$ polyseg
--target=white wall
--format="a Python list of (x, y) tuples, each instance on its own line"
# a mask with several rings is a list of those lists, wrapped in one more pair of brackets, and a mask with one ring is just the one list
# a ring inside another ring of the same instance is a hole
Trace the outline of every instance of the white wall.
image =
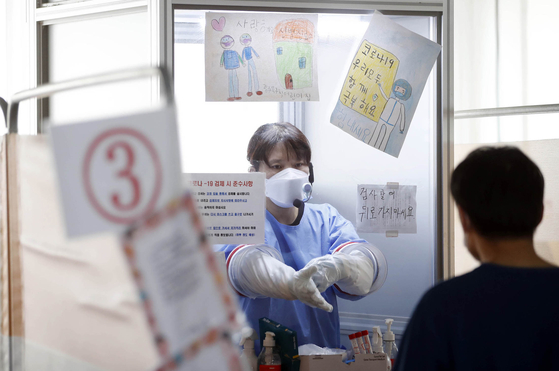
[[(27, 4), (27, 0), (0, 0), (0, 95), (8, 101), (11, 96), (17, 92), (28, 89), (31, 82), (30, 74), (29, 51), (29, 21)], [(20, 107), (19, 119), (22, 127), (28, 127), (30, 114), (30, 106), (29, 102), (24, 102)], [(0, 126), (0, 134), (4, 133), (2, 124)]]

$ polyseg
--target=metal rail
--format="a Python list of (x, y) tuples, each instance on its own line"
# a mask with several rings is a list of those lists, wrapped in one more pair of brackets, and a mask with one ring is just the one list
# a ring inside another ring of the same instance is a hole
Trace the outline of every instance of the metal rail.
[(174, 94), (171, 79), (165, 67), (148, 67), (118, 71), (90, 76), (42, 85), (36, 88), (16, 93), (12, 98), (8, 107), (8, 111), (6, 124), (9, 133), (18, 133), (17, 121), (19, 104), (22, 101), (33, 98), (42, 98), (47, 97), (55, 93), (65, 91), (103, 84), (156, 76), (160, 76), (161, 89), (169, 106), (174, 105)]
[(2, 110), (5, 122), (6, 122), (6, 128), (7, 126), (7, 119), (8, 105), (6, 101), (1, 96), (0, 99), (0, 107)]
[(454, 115), (454, 119), (468, 119), (489, 117), (502, 116), (522, 115), (535, 114), (539, 114), (559, 112), (559, 104), (550, 104), (546, 105), (534, 105), (526, 106), (504, 107), (484, 109), (467, 110), (459, 111), (455, 111)]

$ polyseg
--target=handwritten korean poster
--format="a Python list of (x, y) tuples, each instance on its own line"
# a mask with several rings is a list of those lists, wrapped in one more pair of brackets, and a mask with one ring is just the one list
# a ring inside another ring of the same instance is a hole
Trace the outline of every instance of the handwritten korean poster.
[(416, 190), (417, 186), (405, 185), (366, 185), (360, 184), (357, 189), (357, 208), (356, 227), (358, 232), (381, 233), (393, 231), (400, 233), (417, 233), (417, 224), (416, 215), (417, 215)]
[(264, 13), (226, 13), (206, 12), (205, 49), (206, 101), (229, 101), (233, 102), (260, 101), (318, 101), (317, 53), (316, 46), (318, 37), (317, 30), (318, 15), (314, 14)]
[(330, 122), (359, 140), (392, 156), (398, 157), (411, 123), (418, 103), (431, 70), (441, 49), (439, 45), (401, 26), (376, 11), (357, 51), (352, 58), (336, 105), (331, 116)]
[(204, 222), (206, 235), (212, 244), (253, 244), (264, 243), (265, 221), (265, 173), (253, 173), (228, 174), (196, 173), (185, 174), (186, 185), (191, 190), (196, 201), (198, 210)]

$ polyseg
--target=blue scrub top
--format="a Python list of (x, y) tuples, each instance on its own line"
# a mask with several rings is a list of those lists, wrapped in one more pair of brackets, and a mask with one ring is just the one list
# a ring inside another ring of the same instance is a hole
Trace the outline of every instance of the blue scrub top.
[[(305, 204), (304, 213), (299, 225), (292, 226), (279, 223), (272, 214), (266, 211), (265, 235), (265, 244), (274, 248), (280, 252), (286, 264), (298, 271), (304, 267), (311, 259), (332, 253), (340, 245), (349, 241), (366, 242), (359, 237), (351, 223), (340, 215), (336, 209), (328, 204)], [(339, 348), (341, 344), (340, 339), (340, 327), (336, 295), (349, 300), (357, 300), (363, 297), (344, 294), (332, 286), (322, 294), (327, 302), (333, 306), (333, 311), (329, 313), (320, 309), (310, 307), (297, 300), (292, 301), (273, 298), (252, 299), (240, 296), (240, 306), (246, 315), (250, 326), (258, 332), (258, 319), (266, 317), (283, 325), (297, 332), (298, 345), (312, 343), (322, 347)], [(225, 252), (226, 256), (239, 245), (225, 245), (220, 250)], [(260, 347), (257, 341), (255, 349), (258, 355)]]

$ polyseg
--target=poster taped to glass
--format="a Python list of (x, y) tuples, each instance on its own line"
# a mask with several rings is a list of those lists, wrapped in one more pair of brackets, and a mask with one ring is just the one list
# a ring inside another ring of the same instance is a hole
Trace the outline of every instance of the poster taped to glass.
[(317, 14), (259, 13), (227, 13), (207, 12), (206, 16), (205, 47), (206, 101), (250, 102), (255, 101), (318, 101), (317, 47), (317, 28)]
[(439, 45), (401, 26), (379, 12), (375, 12), (368, 28), (355, 53), (351, 59), (337, 103), (330, 118), (330, 122), (359, 140), (394, 157), (398, 157), (410, 127), (418, 103), (431, 70), (441, 49)]

